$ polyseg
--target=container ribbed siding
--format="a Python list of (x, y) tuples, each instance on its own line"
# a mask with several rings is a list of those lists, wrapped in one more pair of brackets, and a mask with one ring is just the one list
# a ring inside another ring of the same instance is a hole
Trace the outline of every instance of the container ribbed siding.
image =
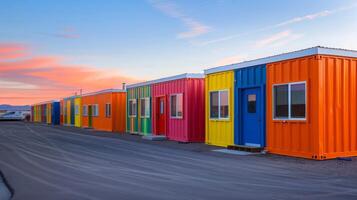
[[(152, 122), (151, 115), (152, 111), (151, 104), (151, 87), (152, 86), (148, 85), (147, 86), (143, 86), (134, 88), (127, 89), (127, 108), (128, 108), (130, 99), (136, 99), (137, 105), (137, 113), (135, 117), (133, 116), (129, 116), (128, 109), (127, 111), (127, 132), (134, 133), (138, 133), (144, 135), (150, 135), (152, 132)], [(150, 116), (149, 117), (145, 117), (141, 116), (141, 103), (140, 99), (142, 99), (143, 98), (149, 98), (150, 104), (150, 109), (149, 107), (150, 112)]]
[(72, 96), (70, 97), (64, 98), (63, 101), (64, 105), (63, 109), (64, 119), (64, 125), (71, 126), (75, 126), (75, 99), (79, 96)]
[[(269, 64), (267, 67), (267, 133), (268, 139), (267, 148), (270, 152), (279, 154), (323, 160), (332, 158), (348, 156), (357, 156), (357, 132), (356, 123), (357, 119), (356, 112), (357, 59), (342, 57), (318, 55)], [(306, 105), (307, 107), (306, 120), (294, 121), (272, 120), (272, 85), (275, 84), (300, 81), (306, 81), (307, 99)]]
[(48, 103), (43, 103), (34, 105), (31, 107), (32, 111), (32, 116), (33, 122), (37, 122), (50, 124), (57, 125), (59, 124), (60, 114), (60, 107), (59, 102), (52, 102)]
[(51, 119), (52, 115), (51, 117), (52, 113), (52, 104), (50, 103), (48, 103), (44, 106), (46, 106), (46, 122), (47, 124), (51, 124), (52, 122), (52, 117)]
[(320, 87), (319, 96), (324, 98), (319, 101), (319, 108), (324, 116), (322, 119), (319, 119), (320, 124), (319, 125), (320, 131), (319, 140), (323, 141), (319, 148), (320, 152), (320, 157), (327, 158), (331, 158), (349, 156), (357, 156), (357, 130), (356, 126), (357, 118), (357, 109), (356, 105), (357, 99), (356, 89), (357, 83), (357, 59), (327, 56), (318, 56), (319, 68), (319, 79)]
[(74, 122), (75, 127), (81, 127), (82, 125), (81, 120), (82, 122), (82, 110), (81, 97), (76, 97), (74, 100), (74, 120), (75, 124)]
[[(266, 90), (266, 65), (257, 65), (259, 66), (254, 66), (235, 70), (235, 79), (234, 102), (234, 116), (235, 114), (234, 123), (234, 140), (235, 144), (240, 145), (244, 145), (255, 144), (264, 147), (266, 143), (266, 125), (265, 121), (266, 111)], [(250, 91), (256, 98), (256, 102), (259, 102), (255, 109), (256, 113), (254, 113), (253, 117), (248, 116), (252, 114), (247, 112), (247, 100), (246, 98)], [(246, 119), (250, 117), (253, 119)]]
[[(158, 115), (160, 111), (159, 104), (159, 98), (165, 98), (165, 117), (166, 127), (165, 134), (168, 139), (183, 142), (204, 142), (205, 129), (204, 120), (205, 112), (204, 89), (204, 78), (186, 78), (159, 83), (157, 83), (152, 85), (153, 124), (153, 131), (155, 135), (161, 134), (163, 133), (159, 133), (160, 124)], [(170, 116), (171, 110), (171, 106), (170, 95), (182, 94), (183, 98), (183, 109), (182, 118), (174, 118)]]
[[(82, 126), (88, 128), (92, 128), (98, 130), (114, 132), (124, 133), (126, 128), (126, 92), (108, 92), (106, 93), (95, 94), (87, 96), (83, 95), (82, 98), (82, 110), (84, 106), (88, 111), (87, 115), (82, 114)], [(111, 116), (106, 116), (106, 104), (111, 104)], [(98, 105), (98, 115), (94, 116), (92, 111), (93, 105)]]
[(51, 107), (52, 107), (51, 119), (51, 123), (54, 125), (60, 125), (60, 102), (53, 102)]
[[(205, 91), (206, 111), (206, 135), (205, 142), (208, 144), (218, 146), (226, 147), (230, 145), (234, 145), (234, 114), (233, 116), (234, 108), (234, 71), (226, 71), (224, 72), (220, 72), (206, 75), (205, 82)], [(219, 90), (228, 91), (228, 97), (229, 101), (228, 102), (229, 106), (228, 113), (228, 119), (210, 119), (210, 92), (215, 91), (221, 91)]]
[(60, 125), (63, 125), (64, 121), (64, 114), (63, 110), (64, 104), (64, 100), (60, 100), (59, 108), (60, 110)]

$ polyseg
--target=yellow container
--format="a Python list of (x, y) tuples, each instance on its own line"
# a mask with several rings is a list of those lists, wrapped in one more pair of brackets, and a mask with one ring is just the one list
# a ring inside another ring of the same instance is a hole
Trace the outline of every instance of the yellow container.
[(66, 102), (66, 111), (67, 119), (66, 123), (67, 125), (71, 125), (71, 102), (72, 101), (68, 100)]
[(52, 103), (49, 103), (45, 106), (47, 106), (46, 111), (46, 119), (47, 117), (46, 122), (47, 124), (51, 124), (52, 109)]
[[(234, 144), (234, 114), (233, 116), (234, 110), (234, 71), (227, 71), (211, 74), (206, 75), (205, 82), (206, 112), (206, 144), (219, 146), (226, 147)], [(215, 91), (228, 91), (228, 118), (220, 119), (212, 119), (210, 115), (210, 93)]]
[(75, 100), (74, 105), (75, 103), (75, 126), (77, 127), (81, 127), (82, 125), (81, 119), (82, 117), (82, 110), (81, 97), (76, 97)]

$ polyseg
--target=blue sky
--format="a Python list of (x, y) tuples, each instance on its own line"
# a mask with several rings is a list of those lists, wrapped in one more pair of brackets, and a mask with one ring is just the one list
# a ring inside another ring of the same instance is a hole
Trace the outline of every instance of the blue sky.
[(66, 63), (89, 66), (106, 70), (110, 73), (113, 70), (124, 76), (144, 80), (156, 78), (188, 72), (202, 72), (203, 69), (309, 47), (319, 45), (342, 48), (357, 49), (357, 1), (347, 0), (302, 0), (296, 1), (276, 0), (264, 1), (254, 0), (250, 1), (240, 0), (189, 0), (171, 1), (149, 0), (62, 0), (58, 1), (38, 0), (0, 0), (0, 43), (19, 43), (31, 46), (33, 55), (54, 55), (63, 58)]

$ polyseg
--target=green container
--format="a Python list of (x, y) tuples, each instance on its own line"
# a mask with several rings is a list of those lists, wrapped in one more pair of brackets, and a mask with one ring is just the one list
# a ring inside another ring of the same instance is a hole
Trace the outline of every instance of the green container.
[[(145, 85), (147, 86), (142, 86), (130, 88), (127, 89), (127, 132), (144, 135), (150, 135), (152, 132), (152, 121), (151, 117), (152, 113), (151, 96), (151, 86), (149, 85)], [(132, 101), (130, 100), (136, 101), (136, 110), (137, 112), (133, 115), (129, 116), (129, 101)], [(145, 113), (145, 111), (141, 112), (142, 105), (146, 100), (146, 106), (148, 106), (148, 109), (145, 115), (141, 115)]]

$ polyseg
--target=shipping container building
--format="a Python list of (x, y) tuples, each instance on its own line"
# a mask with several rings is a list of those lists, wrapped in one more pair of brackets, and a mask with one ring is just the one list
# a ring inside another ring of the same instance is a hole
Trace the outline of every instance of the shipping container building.
[(64, 108), (63, 110), (64, 106), (64, 101), (62, 98), (60, 101), (60, 125), (64, 125)]
[[(151, 81), (152, 107), (152, 117), (153, 135), (164, 135), (170, 140), (182, 142), (204, 142), (205, 134), (205, 127), (204, 122), (205, 118), (204, 81), (204, 74), (183, 74), (175, 76)], [(132, 110), (129, 105), (129, 111)]]
[(75, 115), (76, 117), (75, 108), (75, 99), (80, 97), (77, 95), (73, 96), (67, 97), (63, 99), (63, 116), (64, 120), (63, 121), (63, 125), (68, 126), (75, 126)]
[(82, 105), (82, 127), (87, 128), (92, 128), (98, 130), (114, 132), (124, 133), (126, 129), (126, 91), (119, 89), (109, 89), (100, 91), (86, 94), (82, 95), (81, 101)]
[(74, 122), (75, 127), (82, 127), (82, 109), (81, 96), (78, 96), (74, 98), (74, 121), (75, 123)]
[[(349, 156), (357, 156), (357, 105), (357, 51), (319, 47), (315, 47), (293, 52), (206, 70), (206, 86), (207, 110), (206, 120), (207, 124), (206, 139), (207, 144), (223, 146), (245, 144), (245, 130), (251, 130), (247, 134), (255, 133), (266, 128), (266, 134), (259, 137), (266, 141), (259, 141), (270, 153), (321, 160)], [(247, 80), (257, 86), (253, 97), (241, 90)], [(250, 114), (260, 112), (259, 109), (266, 109), (265, 126), (263, 124), (264, 118), (260, 114), (254, 117)], [(228, 90), (228, 99), (233, 98), (227, 102), (225, 94), (213, 93), (217, 90)], [(222, 110), (225, 115), (228, 109), (228, 119), (219, 119)], [(234, 108), (222, 108), (222, 106), (233, 102)], [(265, 108), (260, 101), (264, 101), (264, 95), (266, 99)], [(243, 69), (251, 75), (244, 75)], [(258, 137), (248, 136), (251, 140)], [(251, 68), (256, 68), (252, 72), (248, 72)], [(262, 86), (265, 81), (265, 92)], [(225, 80), (229, 82), (222, 86)], [(234, 92), (234, 95), (229, 95), (229, 92)], [(218, 119), (212, 118), (217, 116), (218, 111)], [(220, 102), (223, 97), (224, 103)], [(235, 121), (233, 126), (231, 120)], [(253, 146), (257, 145), (254, 141)], [(255, 119), (256, 123), (252, 123)]]
[(147, 82), (134, 84), (127, 86), (127, 109), (127, 124), (127, 129), (126, 127), (127, 132), (134, 134), (147, 135), (152, 135), (152, 108), (151, 104), (152, 100), (151, 95), (151, 81)]
[(35, 104), (31, 106), (33, 111), (33, 122), (37, 122), (55, 125), (59, 125), (60, 121), (60, 105), (59, 101), (55, 100), (53, 101), (49, 101), (36, 104)]

